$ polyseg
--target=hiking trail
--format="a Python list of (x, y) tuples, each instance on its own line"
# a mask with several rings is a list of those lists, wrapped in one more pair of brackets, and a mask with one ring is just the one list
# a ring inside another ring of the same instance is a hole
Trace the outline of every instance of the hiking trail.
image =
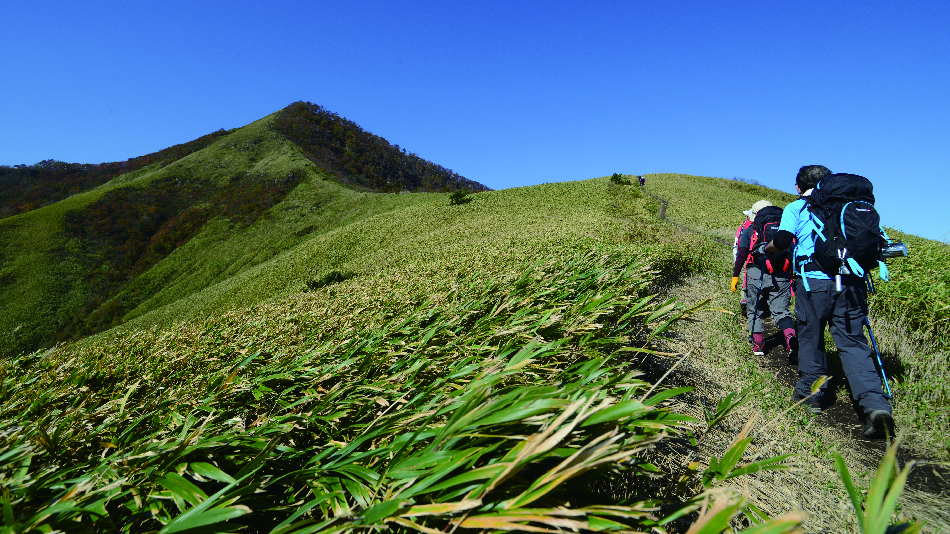
[[(843, 376), (832, 376), (832, 384), (829, 390), (834, 397), (820, 415), (809, 417), (810, 423), (829, 429), (836, 435), (834, 447), (848, 446), (849, 444), (873, 465), (880, 461), (888, 443), (881, 439), (869, 439), (863, 436), (863, 426), (851, 401), (850, 395), (837, 393), (839, 385), (846, 386), (847, 379)], [(911, 462), (915, 462), (906, 484), (907, 489), (916, 492), (916, 501), (936, 499), (928, 509), (939, 517), (928, 517), (931, 528), (937, 523), (950, 524), (950, 515), (946, 500), (950, 493), (950, 464), (912, 451), (905, 445), (898, 450), (898, 460), (901, 468)], [(789, 399), (798, 379), (797, 363), (790, 364), (784, 349), (784, 338), (769, 320), (765, 330), (765, 356), (754, 356), (748, 347), (748, 355), (758, 368), (770, 374), (776, 382), (787, 388)], [(668, 219), (667, 214), (669, 200), (650, 193), (641, 185), (641, 191), (660, 202), (659, 218), (683, 230), (700, 235), (706, 234)], [(697, 373), (703, 376), (693, 377), (702, 382), (715, 382), (716, 370), (698, 362), (686, 371), (691, 374)], [(686, 335), (693, 338), (693, 344), (708, 333), (702, 325), (696, 325), (696, 330)], [(743, 315), (735, 326), (745, 330), (747, 321)], [(731, 242), (710, 236), (706, 236), (723, 245), (732, 246)], [(712, 277), (704, 284), (715, 283), (716, 278)]]
[[(678, 228), (694, 233), (700, 233), (695, 230), (686, 226), (680, 224), (667, 218), (666, 212), (669, 204), (668, 200), (653, 194), (646, 190), (645, 185), (640, 186), (642, 192), (655, 199), (660, 203), (660, 209), (658, 213), (659, 218), (673, 225)], [(713, 240), (724, 245), (731, 245), (731, 243), (721, 238), (715, 237), (709, 237)]]

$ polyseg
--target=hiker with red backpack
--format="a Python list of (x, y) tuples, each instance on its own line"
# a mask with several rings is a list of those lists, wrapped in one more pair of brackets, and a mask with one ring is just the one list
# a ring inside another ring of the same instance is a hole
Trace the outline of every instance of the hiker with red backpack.
[(885, 394), (876, 367), (872, 349), (864, 335), (868, 309), (866, 280), (873, 268), (878, 268), (881, 280), (888, 280), (888, 271), (883, 261), (889, 237), (880, 226), (880, 217), (874, 207), (873, 185), (865, 177), (848, 174), (833, 174), (824, 166), (811, 165), (800, 168), (796, 179), (796, 187), (801, 197), (785, 207), (778, 233), (764, 249), (765, 254), (794, 249), (797, 291), (795, 311), (800, 334), (799, 376), (793, 398), (800, 401), (813, 413), (821, 413), (828, 385), (826, 381), (813, 395), (812, 386), (829, 372), (828, 358), (824, 350), (824, 327), (829, 326), (856, 406), (861, 408), (864, 435), (868, 437), (894, 436), (894, 423), (889, 395)]
[[(738, 246), (741, 234), (744, 230), (752, 225), (752, 216), (757, 205), (753, 205), (752, 209), (742, 211), (746, 218), (736, 229), (733, 249), (734, 263), (738, 258)], [(747, 303), (746, 294), (747, 276), (742, 276), (742, 291), (740, 294), (740, 305), (743, 309), (743, 313), (745, 313), (745, 308)], [(734, 275), (733, 280), (732, 292), (737, 292), (738, 279), (739, 275)], [(745, 261), (741, 264), (744, 268)], [(758, 202), (769, 202), (764, 200)], [(740, 275), (743, 273), (740, 268)]]
[(785, 353), (790, 363), (796, 363), (798, 344), (794, 318), (790, 311), (793, 266), (791, 255), (783, 252), (767, 254), (761, 250), (762, 246), (770, 242), (778, 232), (783, 210), (774, 206), (766, 199), (753, 204), (751, 211), (752, 224), (740, 233), (731, 287), (733, 292), (737, 291), (739, 275), (744, 264), (746, 268), (746, 308), (753, 354), (764, 355), (764, 311), (770, 311), (776, 327), (783, 333)]

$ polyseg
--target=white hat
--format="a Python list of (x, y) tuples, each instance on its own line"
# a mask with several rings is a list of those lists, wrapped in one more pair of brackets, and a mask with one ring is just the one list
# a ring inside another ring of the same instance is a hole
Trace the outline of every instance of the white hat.
[(754, 214), (761, 209), (765, 207), (772, 206), (772, 203), (767, 200), (760, 200), (752, 205), (751, 209), (742, 211), (746, 216), (751, 219)]

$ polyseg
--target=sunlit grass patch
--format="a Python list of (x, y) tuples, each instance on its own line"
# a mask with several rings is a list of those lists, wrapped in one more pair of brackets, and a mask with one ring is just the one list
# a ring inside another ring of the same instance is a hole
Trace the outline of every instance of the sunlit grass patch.
[(702, 177), (667, 173), (648, 175), (646, 187), (648, 191), (669, 201), (668, 216), (672, 221), (703, 231), (723, 231), (729, 229), (733, 232), (744, 219), (743, 210), (748, 210), (756, 201), (764, 199), (781, 208), (798, 197), (791, 194), (745, 183), (719, 178)]
[(909, 257), (889, 260), (890, 282), (884, 282), (875, 277), (876, 293), (870, 296), (870, 320), (898, 406), (897, 414), (915, 431), (914, 437), (925, 438), (946, 457), (950, 456), (950, 386), (950, 284), (950, 272), (944, 267), (950, 259), (950, 245), (894, 231), (889, 231), (891, 237), (905, 242), (909, 249)]
[(507, 280), (490, 281), (474, 274), (457, 278), (454, 287), (437, 295), (357, 292), (354, 279), (322, 288), (307, 299), (337, 292), (322, 313), (317, 299), (309, 312), (300, 312), (301, 297), (168, 329), (139, 330), (49, 353), (34, 354), (4, 365), (0, 438), (7, 453), (0, 457), (8, 518), (23, 528), (64, 527), (83, 521), (105, 528), (172, 530), (204, 525), (211, 531), (233, 530), (243, 525), (329, 530), (400, 526), (419, 530), (459, 527), (512, 529), (511, 525), (558, 525), (568, 518), (579, 528), (622, 529), (662, 524), (651, 499), (615, 502), (582, 490), (602, 473), (614, 472), (649, 485), (655, 470), (640, 455), (688, 421), (665, 408), (662, 401), (677, 391), (654, 391), (627, 362), (628, 355), (649, 349), (645, 341), (668, 327), (683, 311), (650, 296), (651, 275), (647, 264), (622, 258), (617, 251), (602, 250), (560, 260), (541, 260)]

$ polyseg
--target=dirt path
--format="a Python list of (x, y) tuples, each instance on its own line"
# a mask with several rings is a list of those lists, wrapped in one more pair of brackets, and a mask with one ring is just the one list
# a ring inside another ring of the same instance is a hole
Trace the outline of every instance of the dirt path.
[[(693, 229), (668, 219), (666, 213), (669, 203), (667, 199), (654, 195), (646, 190), (645, 186), (640, 186), (642, 192), (655, 199), (660, 203), (660, 209), (658, 213), (658, 217), (663, 220), (668, 222), (676, 227), (687, 231), (696, 233), (697, 232)], [(711, 239), (719, 243), (729, 246), (733, 245), (726, 240), (719, 238), (711, 237)]]
[[(719, 278), (701, 274), (671, 291), (687, 305), (712, 297), (711, 312), (699, 320), (682, 327), (673, 343), (679, 352), (691, 355), (688, 364), (680, 367), (683, 375), (678, 382), (688, 382), (696, 388), (684, 407), (702, 417), (702, 409), (712, 409), (716, 401), (730, 391), (737, 391), (760, 380), (766, 382), (757, 398), (737, 414), (732, 427), (740, 428), (744, 421), (773, 419), (771, 430), (760, 438), (759, 454), (776, 456), (791, 453), (801, 462), (794, 471), (761, 473), (741, 489), (763, 504), (770, 513), (781, 513), (795, 508), (809, 511), (813, 517), (805, 526), (810, 531), (837, 532), (855, 529), (853, 513), (827, 451), (832, 448), (844, 455), (854, 477), (866, 486), (884, 453), (886, 441), (863, 437), (861, 423), (847, 393), (842, 394), (845, 377), (835, 377), (829, 391), (838, 391), (835, 401), (819, 415), (815, 416), (798, 409), (776, 415), (791, 405), (791, 395), (798, 376), (797, 366), (788, 362), (781, 335), (768, 319), (764, 356), (754, 356), (748, 343), (744, 317), (738, 312), (737, 298)], [(925, 532), (950, 531), (950, 465), (915, 451), (905, 444), (898, 453), (901, 466), (913, 461), (914, 465), (901, 499), (904, 516), (927, 522)], [(684, 230), (703, 234), (666, 218), (669, 201), (641, 189), (660, 203), (659, 217)], [(707, 444), (705, 454), (721, 454), (729, 439), (723, 436), (721, 444)], [(714, 240), (726, 246), (733, 244), (722, 239)]]
[[(816, 421), (839, 432), (843, 438), (871, 452), (875, 452), (874, 456), (882, 456), (886, 446), (886, 441), (881, 439), (868, 439), (863, 434), (863, 425), (850, 398), (836, 395), (820, 415), (815, 417)], [(911, 452), (905, 449), (899, 450), (898, 459), (902, 466), (912, 461), (916, 464), (907, 481), (908, 487), (938, 495), (950, 495), (950, 466)], [(798, 379), (797, 366), (789, 363), (784, 350), (782, 334), (771, 324), (766, 323), (765, 356), (753, 356), (760, 367), (769, 371), (778, 382), (792, 390)], [(840, 386), (846, 386), (846, 378), (842, 376), (833, 376), (828, 390), (833, 396)]]

